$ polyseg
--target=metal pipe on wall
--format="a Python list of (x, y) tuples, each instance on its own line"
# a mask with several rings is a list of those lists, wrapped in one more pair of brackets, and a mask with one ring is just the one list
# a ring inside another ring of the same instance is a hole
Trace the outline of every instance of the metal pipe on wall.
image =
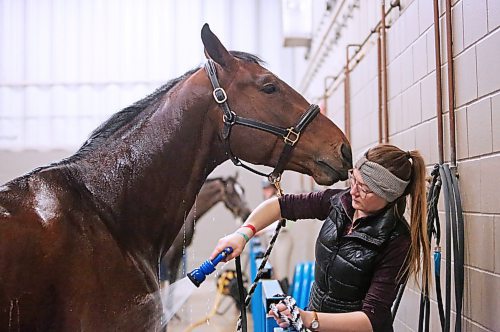
[(383, 143), (383, 117), (382, 86), (382, 79), (381, 74), (382, 70), (381, 55), (381, 32), (379, 27), (377, 30), (378, 35), (377, 36), (377, 65), (378, 95), (378, 143)]
[(327, 115), (328, 113), (328, 96), (329, 98), (328, 91), (328, 81), (331, 80), (335, 81), (338, 77), (339, 76), (325, 76), (324, 79), (324, 92), (322, 98), (323, 98), (324, 108), (324, 114)]
[[(350, 61), (358, 56), (358, 55), (362, 49), (369, 40), (372, 35), (377, 32), (380, 27), (381, 23), (380, 20), (367, 36), (359, 45), (360, 45), (359, 49), (354, 53), (350, 59)], [(327, 89), (327, 97), (329, 97), (332, 93), (335, 89), (332, 88), (337, 84), (343, 76), (342, 74), (345, 72), (345, 68), (343, 66), (337, 75), (333, 76), (337, 78), (332, 81), (330, 86)], [(390, 4), (390, 8), (385, 12), (385, 16), (389, 15), (393, 8), (400, 7), (400, 1), (396, 0)], [(361, 60), (359, 58), (355, 65), (351, 67), (351, 71), (354, 69), (356, 64)], [(386, 25), (386, 29), (391, 28)], [(333, 89), (333, 91), (329, 91), (332, 90)]]
[[(386, 22), (385, 24), (386, 17), (385, 4), (385, 0), (381, 0), (381, 19), (380, 23), (381, 39), (381, 62), (382, 84), (382, 101), (383, 119), (384, 123), (383, 127), (384, 131), (383, 140), (385, 143), (389, 142), (388, 114), (388, 88), (387, 75), (387, 51), (386, 28)], [(390, 9), (394, 8), (392, 4)]]
[(436, 74), (436, 103), (438, 138), (438, 148), (439, 164), (443, 164), (444, 160), (443, 133), (443, 124), (442, 101), (442, 93), (441, 70), (441, 54), (440, 35), (439, 12), (439, 0), (433, 0), (434, 8), (434, 24), (435, 52)]
[(446, 0), (446, 9), (445, 13), (446, 19), (446, 32), (447, 38), (446, 42), (447, 50), (447, 56), (448, 68), (447, 72), (448, 84), (449, 118), (450, 152), (450, 157), (451, 167), (454, 168), (456, 167), (456, 149), (455, 116), (455, 102), (454, 94), (455, 89), (454, 80), (453, 47), (452, 36), (452, 21), (451, 4), (451, 0)]

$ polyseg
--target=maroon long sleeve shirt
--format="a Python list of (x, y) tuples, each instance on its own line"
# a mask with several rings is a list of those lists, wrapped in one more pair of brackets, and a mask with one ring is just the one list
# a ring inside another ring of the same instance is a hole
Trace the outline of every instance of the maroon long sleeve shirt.
[[(410, 239), (405, 236), (398, 236), (387, 243), (376, 258), (374, 274), (368, 291), (363, 301), (362, 310), (368, 317), (374, 331), (392, 331), (392, 321), (391, 308), (397, 294), (398, 285), (396, 281), (409, 250), (410, 244)], [(330, 198), (340, 191), (333, 189), (326, 189), (328, 190), (304, 194), (288, 194), (280, 197), (279, 201), (282, 217), (290, 220), (305, 219), (314, 219), (324, 220), (329, 214), (331, 209)], [(354, 209), (346, 212), (353, 218)]]

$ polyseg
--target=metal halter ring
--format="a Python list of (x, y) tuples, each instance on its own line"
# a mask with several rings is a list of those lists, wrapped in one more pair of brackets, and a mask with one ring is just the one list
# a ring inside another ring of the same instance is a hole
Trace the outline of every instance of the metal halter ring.
[(231, 111), (227, 114), (223, 114), (222, 119), (223, 117), (223, 122), (229, 125), (233, 125), (236, 121), (236, 114), (233, 112)]
[[(293, 146), (299, 140), (300, 136), (300, 132), (295, 132), (293, 127), (291, 127), (286, 129), (288, 133), (287, 134), (286, 136), (283, 136), (284, 140), (285, 143), (290, 145)], [(293, 137), (290, 137), (291, 136)]]
[[(215, 101), (219, 104), (221, 104), (227, 101), (227, 95), (224, 89), (220, 87), (213, 89), (213, 94)], [(223, 97), (222, 99), (218, 99), (217, 94), (220, 91), (222, 93)]]

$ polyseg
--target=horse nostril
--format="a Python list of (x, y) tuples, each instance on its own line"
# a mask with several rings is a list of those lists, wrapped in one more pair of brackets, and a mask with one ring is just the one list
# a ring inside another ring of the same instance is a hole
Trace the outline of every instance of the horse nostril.
[(341, 146), (341, 154), (346, 162), (350, 164), (352, 167), (352, 154), (351, 149), (349, 145), (345, 143), (344, 142)]

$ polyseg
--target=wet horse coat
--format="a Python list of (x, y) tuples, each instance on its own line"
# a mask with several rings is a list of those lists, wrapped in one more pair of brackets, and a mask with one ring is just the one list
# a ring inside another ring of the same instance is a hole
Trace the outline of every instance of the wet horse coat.
[[(161, 327), (161, 302), (158, 297), (158, 265), (160, 258), (170, 247), (208, 174), (228, 157), (221, 136), (222, 129), (221, 112), (212, 95), (212, 86), (203, 68), (191, 71), (169, 83), (150, 96), (116, 114), (96, 130), (76, 154), (55, 164), (37, 169), (0, 187), (0, 331), (154, 331)], [(215, 61), (220, 84), (226, 91), (231, 108), (236, 114), (284, 127), (292, 126), (309, 106), (305, 99), (270, 72), (260, 66), (258, 58), (244, 53), (228, 52), (206, 25), (202, 28), (202, 38), (207, 56)], [(287, 164), (286, 168), (312, 175), (318, 183), (327, 185), (345, 177), (351, 165), (350, 148), (343, 134), (329, 119), (319, 115), (306, 127)], [(252, 163), (272, 166), (276, 164), (283, 145), (282, 141), (264, 132), (244, 127), (234, 127), (231, 134), (231, 150), (237, 157)]]

